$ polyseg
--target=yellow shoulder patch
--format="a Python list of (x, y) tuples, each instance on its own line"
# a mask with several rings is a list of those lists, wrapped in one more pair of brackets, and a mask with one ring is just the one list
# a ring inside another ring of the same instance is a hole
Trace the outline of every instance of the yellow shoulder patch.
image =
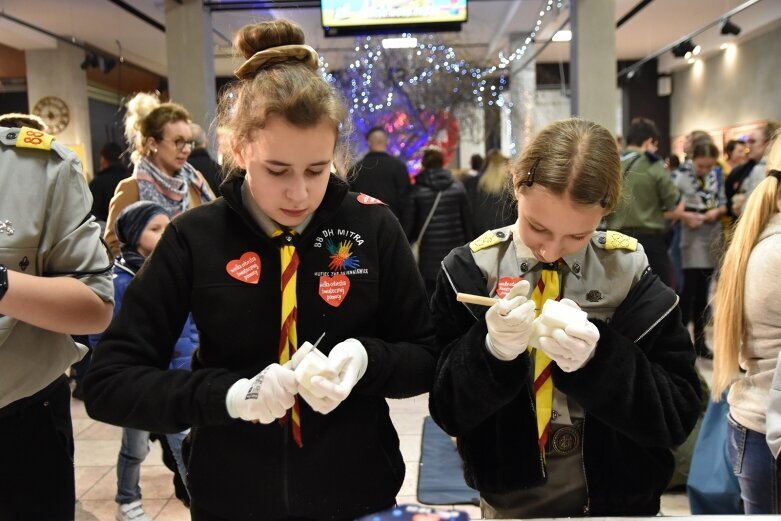
[(607, 231), (605, 234), (605, 249), (611, 250), (618, 249), (623, 249), (636, 252), (638, 243), (637, 239), (615, 231)]
[(485, 232), (480, 236), (472, 241), (471, 241), (469, 245), (472, 252), (476, 252), (494, 245), (501, 243), (504, 239), (500, 237), (493, 231), (490, 230)]
[(41, 131), (27, 127), (22, 127), (20, 130), (15, 143), (15, 146), (21, 148), (29, 148), (47, 150), (52, 150), (52, 142), (55, 138), (51, 135), (45, 133)]

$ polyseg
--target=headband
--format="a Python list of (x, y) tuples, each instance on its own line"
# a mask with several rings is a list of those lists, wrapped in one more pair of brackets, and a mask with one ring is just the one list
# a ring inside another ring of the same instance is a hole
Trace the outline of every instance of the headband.
[(313, 71), (317, 71), (319, 64), (319, 55), (313, 48), (307, 45), (284, 45), (270, 48), (257, 52), (243, 63), (241, 66), (234, 71), (234, 75), (240, 79), (252, 79), (258, 71), (265, 68), (294, 59), (302, 62)]

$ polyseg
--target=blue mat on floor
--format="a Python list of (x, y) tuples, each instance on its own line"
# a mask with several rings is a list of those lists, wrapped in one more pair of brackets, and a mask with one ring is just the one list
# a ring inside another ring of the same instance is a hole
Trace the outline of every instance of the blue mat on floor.
[(419, 469), (418, 488), (418, 501), (423, 504), (440, 505), (466, 504), (479, 505), (479, 493), (465, 483), (463, 476), (463, 470), (460, 458), (450, 436), (437, 426), (431, 417), (426, 417), (424, 421)]

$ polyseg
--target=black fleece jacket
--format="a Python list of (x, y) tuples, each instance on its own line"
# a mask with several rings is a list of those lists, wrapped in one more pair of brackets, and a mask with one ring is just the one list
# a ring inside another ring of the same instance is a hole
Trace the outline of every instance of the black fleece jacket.
[[(281, 311), (279, 246), (259, 228), (241, 204), (241, 178), (223, 183), (223, 198), (175, 217), (148, 261), (129, 286), (121, 309), (96, 348), (85, 384), (85, 403), (91, 417), (114, 424), (157, 432), (178, 432), (192, 425), (192, 445), (187, 465), (193, 506), (229, 520), (302, 518), (319, 519), (354, 518), (392, 505), (404, 478), (404, 464), (385, 398), (404, 398), (429, 391), (434, 371), (433, 328), (422, 283), (399, 222), (384, 204), (362, 204), (340, 179), (332, 176), (324, 199), (304, 232), (294, 241), (301, 261), (297, 274), (298, 343), (326, 334), (318, 348), (327, 354), (334, 345), (352, 336), (364, 343), (369, 359), (366, 373), (343, 403), (326, 416), (315, 412), (301, 399), (302, 449), (293, 442), (288, 423), (256, 424), (229, 418), (224, 401), (229, 387), (241, 377), (251, 378), (270, 364), (277, 362)], [(176, 340), (190, 311), (198, 328), (201, 342), (191, 372), (166, 370)], [(228, 274), (227, 265), (248, 253), (260, 258), (260, 275), (257, 284), (240, 281)], [(332, 288), (347, 288), (341, 302), (325, 301), (325, 283), (340, 282)]]
[[(688, 331), (683, 327), (675, 293), (647, 270), (616, 310), (609, 323), (593, 320), (601, 335), (593, 358), (581, 369), (568, 374), (553, 364), (552, 375), (555, 387), (576, 400), (585, 410), (583, 454), (589, 498), (588, 514), (597, 516), (618, 515), (656, 515), (660, 497), (671, 477), (675, 462), (670, 450), (683, 442), (694, 426), (700, 409), (700, 386), (694, 366), (695, 357)], [(432, 301), (439, 345), (445, 346), (439, 360), (430, 405), (433, 418), (450, 434), (457, 437), (467, 482), (481, 492), (502, 493), (537, 485), (544, 480), (538, 446), (532, 387), (530, 356), (525, 353), (509, 363), (495, 358), (485, 348), (486, 325), (483, 317), (487, 308), (467, 307), (455, 300), (455, 291), (486, 295), (486, 283), (466, 246), (453, 251), (445, 260)]]

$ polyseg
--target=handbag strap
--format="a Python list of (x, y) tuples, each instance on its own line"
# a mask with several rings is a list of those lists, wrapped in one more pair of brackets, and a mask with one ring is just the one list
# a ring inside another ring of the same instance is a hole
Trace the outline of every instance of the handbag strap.
[(439, 191), (436, 197), (433, 205), (424, 223), (416, 241), (420, 243), (431, 220), (435, 212), (441, 197), (443, 191)]

